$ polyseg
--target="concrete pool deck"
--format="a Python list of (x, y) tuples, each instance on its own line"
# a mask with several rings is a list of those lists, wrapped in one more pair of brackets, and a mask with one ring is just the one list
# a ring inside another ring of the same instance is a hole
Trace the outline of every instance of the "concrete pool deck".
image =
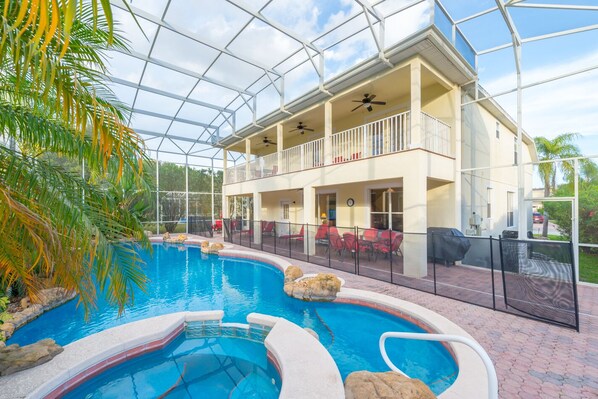
[[(580, 312), (580, 332), (536, 321), (442, 297), (341, 271), (332, 270), (346, 281), (345, 287), (361, 289), (384, 294), (423, 306), (447, 318), (460, 326), (482, 345), (494, 362), (499, 380), (499, 397), (504, 398), (598, 398), (598, 286), (579, 284), (578, 289)], [(329, 268), (276, 255), (302, 268), (305, 273), (332, 272)], [(232, 245), (236, 249), (259, 252), (242, 246)], [(209, 241), (223, 241), (219, 236)]]

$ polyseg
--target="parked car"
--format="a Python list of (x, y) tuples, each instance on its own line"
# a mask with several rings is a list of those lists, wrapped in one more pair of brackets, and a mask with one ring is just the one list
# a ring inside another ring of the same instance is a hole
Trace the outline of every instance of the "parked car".
[(543, 223), (544, 221), (544, 217), (541, 213), (537, 212), (534, 212), (533, 215), (533, 223)]

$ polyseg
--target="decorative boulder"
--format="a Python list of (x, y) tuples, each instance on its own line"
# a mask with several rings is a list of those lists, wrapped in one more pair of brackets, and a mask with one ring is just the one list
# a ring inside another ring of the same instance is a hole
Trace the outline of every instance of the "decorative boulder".
[(341, 282), (334, 274), (326, 273), (321, 273), (313, 277), (305, 278), (299, 281), (290, 282), (284, 285), (284, 290), (286, 294), (292, 297), (306, 301), (332, 301), (336, 298), (336, 294), (340, 291), (341, 286)]
[(421, 381), (417, 379), (411, 379), (398, 373), (394, 372), (375, 373), (366, 371), (359, 371), (349, 374), (345, 380), (345, 399), (435, 399), (436, 397), (429, 387)]
[(45, 339), (36, 343), (22, 347), (16, 344), (10, 345), (0, 350), (0, 376), (4, 376), (42, 364), (50, 360), (55, 356), (63, 351), (62, 347), (56, 344), (54, 340), (50, 339)]
[(294, 281), (303, 276), (303, 272), (301, 268), (300, 267), (291, 265), (292, 266), (288, 266), (284, 273), (284, 284)]
[(167, 243), (176, 244), (182, 244), (187, 240), (187, 236), (184, 234), (180, 234), (176, 237), (174, 238), (173, 239), (167, 231), (163, 236), (163, 241)]
[(207, 248), (211, 245), (210, 244), (209, 241), (203, 241), (202, 240), (201, 245), (202, 250), (204, 247)]
[(29, 307), (30, 305), (30, 301), (29, 297), (25, 297), (20, 300), (20, 305), (21, 309), (25, 309)]
[(224, 245), (221, 243), (211, 243), (211, 244), (206, 241), (205, 243), (209, 244), (208, 245), (204, 245), (204, 243), (202, 243), (201, 250), (202, 253), (209, 254), (217, 254), (220, 250), (224, 249)]
[(15, 329), (15, 325), (13, 323), (9, 322), (6, 322), (0, 325), (0, 331), (3, 331), (7, 337), (9, 337), (13, 335)]
[(153, 232), (149, 230), (144, 230), (144, 232), (145, 236), (150, 237), (154, 236), (153, 235)]

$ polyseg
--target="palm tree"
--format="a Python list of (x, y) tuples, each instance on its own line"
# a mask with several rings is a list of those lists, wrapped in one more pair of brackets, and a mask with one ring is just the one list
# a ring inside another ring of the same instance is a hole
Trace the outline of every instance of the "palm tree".
[[(573, 143), (578, 136), (578, 133), (563, 133), (551, 140), (544, 137), (536, 137), (534, 140), (540, 161), (553, 161), (561, 159), (578, 157), (582, 156), (580, 149)], [(544, 196), (548, 197), (556, 190), (557, 174), (559, 170), (564, 176), (567, 181), (572, 181), (574, 174), (574, 165), (573, 161), (562, 161), (558, 162), (543, 162), (538, 165), (539, 174), (544, 184)], [(542, 234), (545, 238), (548, 232), (548, 218), (545, 214)], [(582, 167), (590, 169), (592, 168), (584, 162)]]
[[(144, 189), (143, 163), (147, 161), (141, 139), (124, 124), (127, 111), (102, 81), (106, 70), (104, 51), (110, 48), (126, 49), (126, 42), (113, 32), (110, 5), (106, 0), (83, 2), (77, 0), (0, 0), (1, 24), (0, 57), (0, 200), (0, 283), (5, 287), (18, 283), (23, 285), (28, 295), (35, 299), (46, 278), (55, 284), (78, 292), (81, 303), (88, 309), (94, 303), (98, 289), (122, 310), (138, 287), (143, 287), (145, 279), (133, 240), (147, 244), (140, 222), (131, 213), (134, 208), (122, 203), (122, 198), (103, 186), (105, 182)], [(84, 161), (91, 178), (84, 178), (40, 155), (52, 153), (80, 164)]]

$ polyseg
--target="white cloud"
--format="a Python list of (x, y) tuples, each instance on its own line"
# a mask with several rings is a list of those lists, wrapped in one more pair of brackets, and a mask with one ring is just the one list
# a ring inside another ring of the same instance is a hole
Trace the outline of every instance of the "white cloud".
[[(587, 72), (530, 88), (523, 91), (523, 127), (531, 136), (544, 136), (550, 138), (565, 132), (576, 132), (588, 137), (584, 141), (583, 152), (587, 154), (598, 154), (598, 89), (598, 70)], [(598, 66), (598, 52), (594, 52), (575, 59), (567, 59), (560, 63), (538, 67), (523, 72), (524, 84), (536, 82), (568, 73), (592, 66)], [(514, 74), (508, 74), (491, 81), (482, 84), (490, 94), (496, 93), (514, 88), (516, 80)], [(495, 98), (514, 118), (516, 115), (516, 95), (509, 95)]]

